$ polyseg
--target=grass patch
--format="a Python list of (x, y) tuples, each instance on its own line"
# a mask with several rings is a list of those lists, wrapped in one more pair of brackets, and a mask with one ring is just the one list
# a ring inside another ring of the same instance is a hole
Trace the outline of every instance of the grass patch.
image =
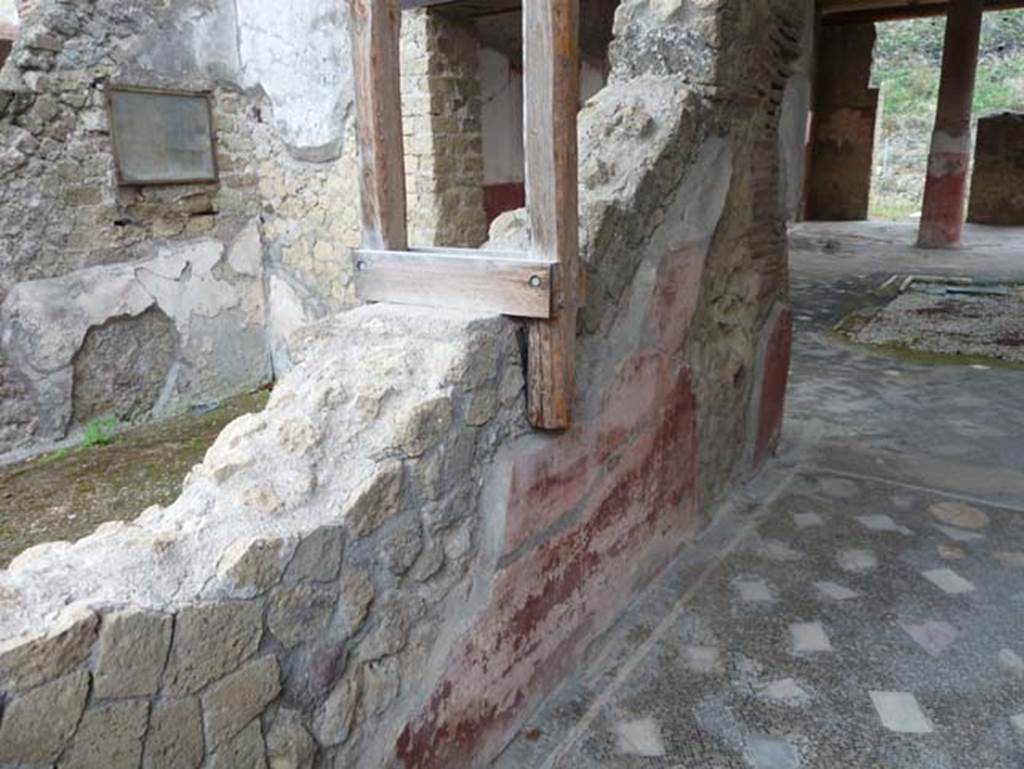
[(113, 417), (108, 417), (93, 420), (86, 425), (80, 445), (81, 448), (87, 448), (95, 446), (104, 446), (108, 445), (113, 441), (118, 423), (117, 419)]

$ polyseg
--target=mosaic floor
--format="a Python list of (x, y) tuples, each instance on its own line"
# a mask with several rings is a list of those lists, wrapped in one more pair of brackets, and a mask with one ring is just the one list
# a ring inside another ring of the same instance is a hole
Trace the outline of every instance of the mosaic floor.
[(767, 471), (723, 510), (710, 530), (659, 578), (594, 652), (575, 678), (547, 702), (495, 764), (500, 768), (668, 767), (682, 769), (1019, 769), (1024, 766), (1024, 373), (987, 366), (931, 366), (888, 358), (835, 341), (826, 331), (867, 288), (895, 269), (922, 269), (918, 255), (885, 255), (874, 241), (860, 245), (848, 235), (849, 248), (874, 249), (877, 269), (870, 255), (855, 253), (845, 266), (813, 249), (796, 249), (793, 258), (797, 338), (783, 450)]

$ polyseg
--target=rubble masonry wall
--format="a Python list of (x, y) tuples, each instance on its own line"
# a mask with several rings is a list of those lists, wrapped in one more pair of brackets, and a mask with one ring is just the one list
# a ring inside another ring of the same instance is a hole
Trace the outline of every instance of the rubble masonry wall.
[[(766, 459), (779, 437), (791, 328), (786, 302), (786, 243), (779, 157), (781, 104), (799, 52), (806, 5), (796, 0), (721, 0), (701, 3), (626, 1), (617, 13), (610, 83), (586, 105), (580, 116), (581, 241), (589, 278), (577, 352), (579, 386), (573, 428), (561, 434), (539, 434), (526, 426), (519, 325), (510, 319), (378, 305), (350, 310), (300, 332), (294, 344), (296, 365), (276, 387), (266, 411), (232, 422), (188, 478), (180, 500), (124, 523), (107, 524), (88, 539), (31, 548), (0, 574), (0, 767), (135, 767), (465, 767), (486, 765), (535, 706), (567, 674), (640, 588), (708, 522), (718, 500)], [(524, 241), (523, 215), (499, 217), (492, 231), (493, 246)]]

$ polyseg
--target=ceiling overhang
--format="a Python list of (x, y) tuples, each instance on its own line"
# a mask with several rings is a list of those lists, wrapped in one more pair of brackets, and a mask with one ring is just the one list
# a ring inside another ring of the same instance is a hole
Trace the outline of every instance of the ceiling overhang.
[[(947, 15), (949, 6), (949, 0), (821, 0), (821, 9), (825, 24), (844, 24), (867, 23)], [(984, 11), (994, 11), (1024, 8), (1024, 0), (984, 0)]]

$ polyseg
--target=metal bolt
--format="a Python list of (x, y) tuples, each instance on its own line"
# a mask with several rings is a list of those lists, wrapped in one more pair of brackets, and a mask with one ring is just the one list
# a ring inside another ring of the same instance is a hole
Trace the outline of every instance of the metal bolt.
[(365, 261), (359, 260), (361, 261), (357, 261), (356, 266), (357, 271), (361, 271), (365, 270), (367, 265)]
[(529, 279), (529, 285), (534, 288), (539, 288), (542, 284), (542, 278), (538, 275), (532, 275)]

